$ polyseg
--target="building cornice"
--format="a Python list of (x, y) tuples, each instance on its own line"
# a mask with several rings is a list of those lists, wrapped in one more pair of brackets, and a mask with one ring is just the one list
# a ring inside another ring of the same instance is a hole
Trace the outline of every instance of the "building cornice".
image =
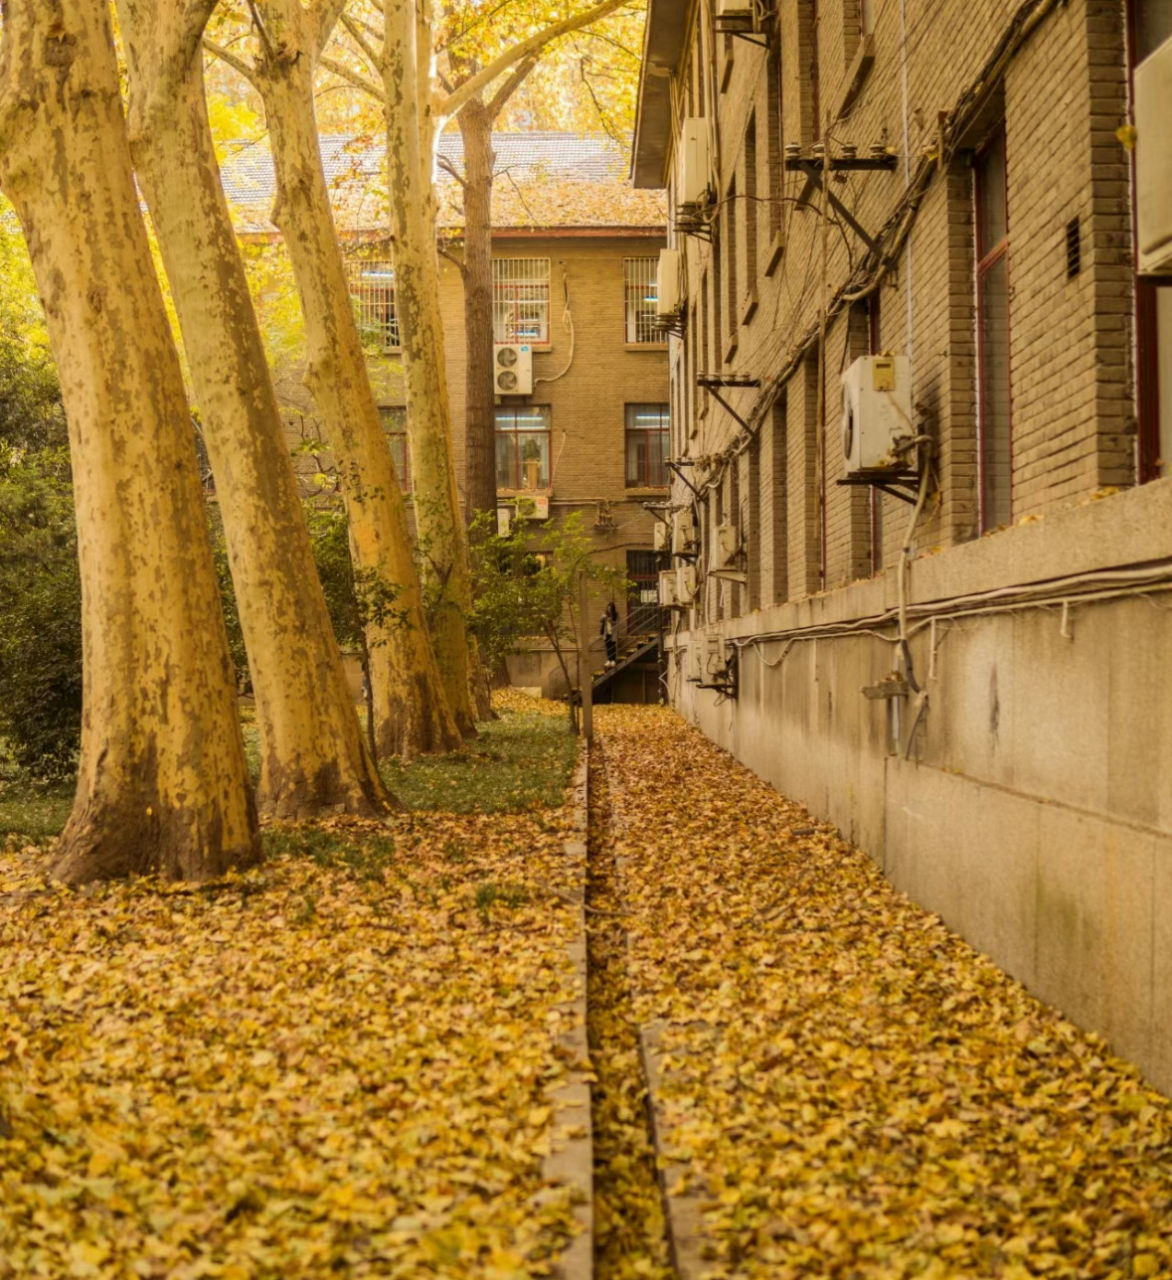
[(632, 166), (632, 180), (635, 188), (662, 189), (666, 184), (666, 169), (671, 140), (672, 108), (671, 96), (673, 76), (677, 74), (685, 46), (691, 0), (649, 0), (640, 70)]

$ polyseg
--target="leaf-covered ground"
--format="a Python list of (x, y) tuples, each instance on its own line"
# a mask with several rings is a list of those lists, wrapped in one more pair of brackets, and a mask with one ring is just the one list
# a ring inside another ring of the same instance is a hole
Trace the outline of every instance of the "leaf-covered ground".
[(0, 1277), (318, 1280), (329, 1275), (504, 1280), (544, 1276), (572, 1230), (569, 1192), (543, 1182), (541, 1164), (560, 1128), (546, 1096), (567, 1071), (556, 1045), (573, 985), (565, 950), (572, 926), (563, 854), (569, 811), (558, 808), (489, 815), (415, 812), (386, 825), (351, 823), (271, 833), (262, 869), (205, 886), (162, 887), (143, 881), (71, 893), (43, 880), (44, 851), (17, 847), (0, 854)]
[(761, 782), (667, 710), (617, 707), (596, 711), (629, 918), (629, 978), (637, 1021), (663, 1024), (664, 1169), (672, 1191), (700, 1198), (708, 1275), (739, 1280), (937, 1280), (1172, 1276), (1172, 1108), (1092, 1037), (1050, 1010), (886, 883), (869, 859)]

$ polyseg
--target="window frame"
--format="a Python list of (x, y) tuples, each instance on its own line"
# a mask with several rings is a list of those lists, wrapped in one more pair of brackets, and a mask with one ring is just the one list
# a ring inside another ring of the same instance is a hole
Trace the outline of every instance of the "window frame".
[[(544, 436), (545, 442), (545, 483), (541, 483), (542, 475), (539, 469), (538, 483), (533, 491), (539, 492), (549, 490), (552, 486), (552, 413), (550, 404), (526, 404), (522, 405), (497, 405), (494, 409), (494, 469), (497, 491), (526, 492), (524, 481), (524, 459), (520, 456), (520, 436)], [(515, 483), (501, 483), (499, 461), (499, 450), (501, 437), (512, 437), (513, 443), (511, 466), (511, 474)], [(545, 421), (545, 428), (519, 427), (518, 423), (519, 416), (539, 413)], [(513, 424), (512, 428), (501, 428), (502, 419), (512, 417)]]
[[(347, 259), (347, 280), (351, 297), (357, 301), (359, 330), (364, 340), (371, 334), (378, 334), (380, 350), (385, 353), (401, 351), (401, 328), (398, 314), (393, 261), (389, 258), (367, 258), (351, 257)], [(388, 285), (367, 287), (363, 273), (372, 268), (385, 268), (390, 280)], [(389, 298), (388, 314), (379, 317), (375, 314), (378, 304), (371, 295), (383, 289)]]
[[(1005, 330), (1008, 453), (1006, 487), (1007, 524), (1013, 520), (1013, 451), (1012, 330), (1010, 304), (1012, 289), (1010, 274), (1010, 229), (1008, 187), (1008, 152), (1005, 120), (1001, 120), (973, 153), (974, 275), (976, 334), (976, 370), (978, 457), (978, 525), (981, 535), (1001, 526), (990, 511), (990, 486), (992, 479), (989, 453), (990, 437), (989, 408), (987, 391), (988, 355), (985, 341), (986, 283), (991, 272), (1004, 264), (1006, 305)], [(983, 213), (982, 162), (999, 143), (1004, 157), (1004, 192), (1005, 232), (996, 243), (986, 247), (987, 230)]]
[[(624, 482), (626, 490), (665, 489), (670, 487), (670, 474), (666, 466), (666, 458), (670, 456), (671, 442), (671, 402), (629, 402), (624, 405)], [(656, 483), (652, 469), (650, 446), (645, 444), (642, 460), (637, 459), (636, 468), (638, 474), (636, 480), (631, 478), (630, 462), (631, 458), (630, 446), (633, 440), (649, 441), (653, 434), (660, 435), (663, 480)], [(637, 426), (632, 424), (640, 411), (653, 410), (659, 411), (659, 426)]]
[[(494, 342), (550, 346), (550, 305), (551, 259), (547, 257), (493, 257), (491, 261), (492, 287), (492, 318)], [(538, 306), (542, 308), (536, 336), (521, 332), (523, 322), (518, 311), (525, 305)], [(505, 264), (544, 264), (544, 276), (538, 271), (527, 275), (520, 273), (511, 279)], [(534, 291), (525, 297), (526, 290)]]
[[(658, 316), (658, 258), (653, 255), (623, 258), (624, 284), (624, 339), (627, 346), (665, 345), (666, 336), (654, 326)], [(645, 264), (644, 273), (640, 276), (637, 264)]]

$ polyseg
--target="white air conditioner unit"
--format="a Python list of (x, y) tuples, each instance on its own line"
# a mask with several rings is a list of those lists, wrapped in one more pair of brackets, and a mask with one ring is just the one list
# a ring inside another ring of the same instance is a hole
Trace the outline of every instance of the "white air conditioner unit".
[(687, 649), (687, 681), (695, 683), (702, 683), (704, 679), (704, 645), (699, 642), (692, 642)]
[(847, 475), (863, 471), (894, 471), (904, 469), (911, 463), (896, 450), (897, 443), (914, 437), (910, 388), (910, 362), (905, 355), (861, 357), (852, 364), (842, 378), (842, 443)]
[(693, 553), (696, 548), (696, 529), (694, 516), (691, 507), (674, 512), (672, 516), (672, 527), (671, 550), (674, 555), (684, 555)]
[(506, 343), (495, 343), (494, 348), (494, 387), (497, 395), (527, 395), (533, 392), (533, 380), (532, 347), (528, 344)]
[(664, 318), (672, 316), (679, 311), (683, 301), (680, 276), (680, 252), (676, 249), (660, 249), (657, 274), (657, 317)]
[(751, 26), (753, 22), (753, 10), (751, 4), (744, 0), (716, 0), (715, 15), (717, 29), (720, 30), (735, 26), (747, 25)]
[(710, 200), (712, 183), (709, 128), (707, 120), (701, 117), (691, 117), (683, 121), (680, 139), (678, 161), (679, 186), (678, 190), (680, 210), (692, 210), (707, 205)]
[(681, 608), (677, 590), (677, 570), (662, 570), (659, 575), (659, 603), (662, 608)]
[(728, 666), (725, 641), (722, 635), (713, 632), (709, 632), (704, 634), (703, 653), (703, 668), (705, 680), (721, 680), (727, 674)]
[(723, 570), (731, 567), (739, 550), (739, 534), (736, 526), (728, 523), (717, 525), (709, 566), (710, 570)]
[(1172, 111), (1172, 39), (1168, 39), (1137, 66), (1134, 73), (1137, 244), (1138, 271), (1145, 275), (1172, 275), (1172, 147), (1169, 143), (1168, 124)]
[(695, 600), (697, 589), (697, 573), (694, 564), (685, 564), (677, 567), (675, 571), (677, 575), (677, 581), (676, 592), (678, 601), (681, 606), (691, 605)]
[(532, 494), (530, 495), (519, 495), (516, 499), (516, 519), (544, 521), (550, 519), (550, 498), (548, 494)]
[(497, 507), (497, 534), (502, 537), (507, 537), (512, 527), (513, 515), (513, 509), (508, 506)]
[(660, 520), (655, 521), (653, 533), (653, 547), (656, 552), (665, 552), (669, 550), (671, 537), (671, 528), (669, 524)]

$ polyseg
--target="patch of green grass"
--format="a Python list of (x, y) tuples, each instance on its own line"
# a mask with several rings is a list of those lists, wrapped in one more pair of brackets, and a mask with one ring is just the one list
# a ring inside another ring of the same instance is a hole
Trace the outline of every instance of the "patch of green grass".
[(6, 777), (0, 774), (0, 837), (17, 833), (33, 842), (59, 835), (65, 824), (72, 804), (75, 787), (73, 779), (34, 780), (21, 776)]
[(488, 924), (491, 908), (498, 905), (505, 908), (514, 910), (530, 902), (530, 893), (526, 886), (513, 882), (498, 884), (491, 882), (482, 882), (475, 890), (474, 903), (482, 922)]
[(458, 751), (442, 757), (423, 757), (405, 765), (395, 760), (384, 764), (383, 774), (392, 791), (408, 808), (458, 813), (477, 812), (516, 812), (560, 805), (577, 755), (577, 739), (568, 733), (564, 719), (538, 714), (505, 712), (498, 720), (479, 725), (479, 737)]
[(321, 867), (347, 868), (361, 879), (381, 878), (387, 868), (395, 862), (395, 840), (389, 835), (374, 834), (358, 836), (350, 832), (336, 832), (314, 827), (298, 828), (276, 827), (263, 832), (263, 843), (266, 856), (290, 855), (310, 858)]

